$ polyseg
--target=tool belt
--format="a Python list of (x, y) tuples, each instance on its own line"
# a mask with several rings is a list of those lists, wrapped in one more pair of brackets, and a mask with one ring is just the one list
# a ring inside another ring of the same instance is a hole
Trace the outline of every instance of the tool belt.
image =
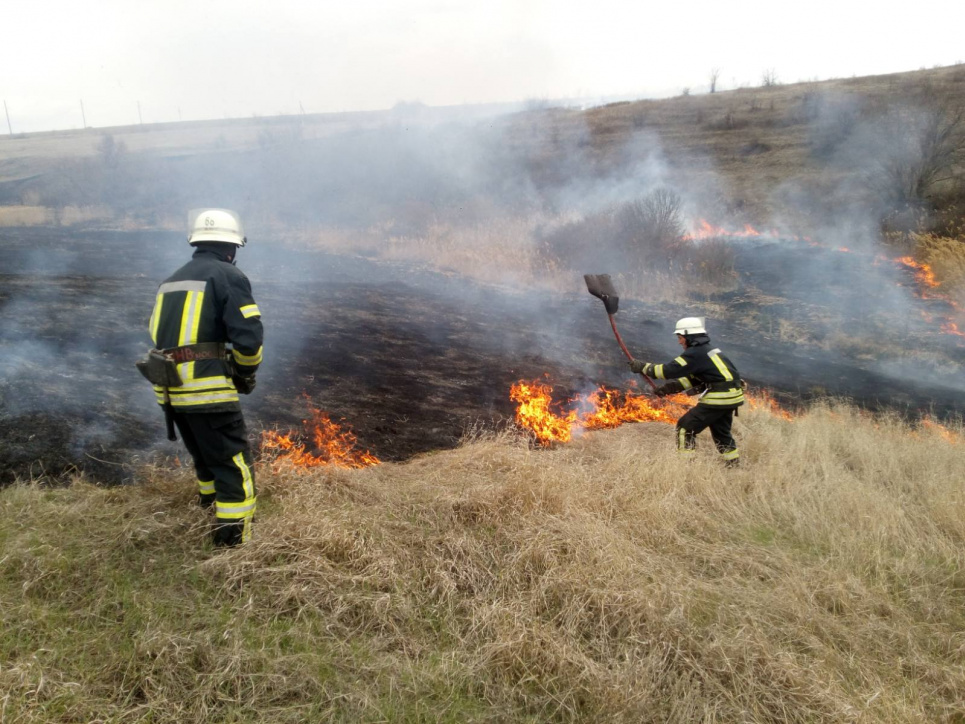
[(160, 350), (163, 355), (170, 358), (177, 364), (194, 361), (214, 359), (222, 359), (225, 355), (225, 345), (221, 343), (208, 342), (210, 343), (198, 343)]
[(726, 381), (711, 383), (707, 384), (707, 391), (716, 392), (726, 392), (736, 388), (740, 388), (743, 389), (744, 385), (742, 380), (735, 380), (731, 381)]

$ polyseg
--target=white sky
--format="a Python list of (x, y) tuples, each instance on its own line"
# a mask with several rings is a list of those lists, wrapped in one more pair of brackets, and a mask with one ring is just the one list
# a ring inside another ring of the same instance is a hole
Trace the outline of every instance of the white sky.
[[(630, 98), (706, 91), (711, 69), (720, 68), (719, 90), (760, 83), (764, 71), (773, 70), (781, 82), (895, 72), (965, 61), (965, 1), (872, 2), (812, 0), (796, 3), (767, 0), (660, 2), (613, 0), (343, 0), (339, 2), (283, 0), (0, 0), (0, 100), (6, 100), (14, 133), (80, 127), (82, 100), (88, 125), (97, 127), (138, 123), (138, 102), (144, 123), (287, 113), (318, 112), (388, 108), (400, 101), (419, 101), (432, 105), (609, 96)], [(0, 117), (0, 135), (8, 132), (6, 120)]]

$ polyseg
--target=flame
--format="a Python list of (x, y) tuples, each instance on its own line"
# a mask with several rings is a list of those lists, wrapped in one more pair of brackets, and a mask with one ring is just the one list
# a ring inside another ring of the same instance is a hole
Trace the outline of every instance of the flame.
[(348, 430), (344, 431), (325, 412), (311, 408), (312, 421), (304, 420), (304, 425), (311, 425), (313, 441), (317, 454), (308, 451), (305, 444), (299, 441), (298, 435), (293, 430), (286, 433), (269, 430), (262, 432), (261, 451), (272, 451), (272, 463), (283, 463), (302, 468), (329, 466), (352, 469), (358, 469), (379, 464), (380, 460), (370, 453), (356, 448), (357, 440), (354, 434)]
[(956, 323), (952, 321), (949, 321), (944, 324), (940, 328), (943, 333), (952, 335), (956, 335), (961, 337), (965, 337), (965, 332), (961, 331)]
[(928, 264), (917, 262), (912, 256), (905, 256), (893, 260), (911, 269), (915, 272), (915, 277), (918, 282), (923, 285), (930, 288), (936, 288), (940, 286), (940, 282), (938, 282), (932, 269)]
[(801, 237), (784, 234), (776, 229), (764, 232), (758, 230), (749, 224), (745, 224), (742, 230), (729, 230), (712, 224), (704, 219), (699, 219), (691, 225), (693, 230), (681, 238), (685, 241), (691, 241), (726, 237), (727, 238), (755, 238), (760, 237), (810, 241), (809, 237)]
[(948, 428), (929, 417), (925, 416), (920, 421), (921, 427), (936, 433), (944, 440), (952, 444), (957, 444), (961, 443), (965, 440), (962, 435)]
[[(632, 391), (622, 391), (602, 386), (587, 395), (578, 396), (568, 401), (569, 411), (553, 412), (552, 386), (538, 381), (520, 381), (511, 386), (510, 397), (518, 405), (514, 419), (519, 426), (531, 431), (542, 446), (558, 442), (569, 442), (577, 431), (582, 430), (613, 428), (628, 422), (657, 422), (674, 425), (678, 418), (695, 404), (696, 399), (683, 394), (657, 399)], [(776, 416), (788, 420), (793, 420), (792, 414), (785, 410), (765, 391), (746, 396), (751, 409), (763, 409)]]
[(550, 410), (552, 402), (552, 386), (535, 381), (527, 382), (522, 380), (511, 386), (510, 399), (518, 403), (515, 418), (517, 424), (532, 431), (542, 445), (554, 442), (568, 442), (571, 438), (578, 413), (574, 410), (563, 416), (557, 415)]
[(572, 410), (557, 413), (553, 411), (552, 386), (536, 381), (521, 381), (511, 386), (510, 398), (518, 404), (515, 419), (518, 425), (531, 431), (541, 445), (546, 445), (556, 442), (569, 442), (577, 430), (613, 428), (627, 422), (655, 421), (671, 424), (689, 407), (689, 399), (684, 395), (675, 395), (658, 402), (630, 391), (621, 391), (601, 386), (592, 392), (569, 400)]
[(590, 407), (579, 418), (580, 425), (586, 429), (599, 429), (616, 427), (626, 422), (636, 422), (653, 421), (673, 424), (691, 405), (691, 400), (685, 395), (676, 395), (665, 398), (656, 406), (646, 397), (629, 392), (600, 387), (585, 398), (585, 404)]
[(745, 396), (750, 409), (763, 409), (775, 416), (788, 421), (793, 420), (793, 415), (782, 407), (765, 389)]

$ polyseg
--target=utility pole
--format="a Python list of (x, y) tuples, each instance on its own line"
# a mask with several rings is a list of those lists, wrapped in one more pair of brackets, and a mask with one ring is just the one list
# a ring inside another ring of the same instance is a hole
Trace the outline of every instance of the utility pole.
[(137, 101), (138, 114), (139, 118), (139, 123), (143, 125), (143, 121), (141, 113), (141, 106), (140, 101)]
[(86, 118), (83, 101), (84, 100), (80, 99), (80, 109), (81, 107), (83, 125), (82, 128), (85, 129), (87, 128)]
[(4, 107), (8, 128), (9, 133), (12, 137), (13, 134), (9, 114), (7, 107), (6, 101), (4, 99)]

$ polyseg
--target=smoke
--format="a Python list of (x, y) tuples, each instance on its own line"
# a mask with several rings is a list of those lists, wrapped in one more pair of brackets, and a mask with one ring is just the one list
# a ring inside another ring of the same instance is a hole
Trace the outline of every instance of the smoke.
[[(164, 226), (169, 231), (52, 229), (3, 231), (3, 270), (10, 283), (0, 293), (0, 419), (8, 428), (39, 414), (70, 421), (65, 456), (90, 453), (112, 464), (152, 447), (169, 452), (153, 393), (132, 365), (149, 344), (146, 328), (157, 285), (190, 257), (181, 212), (206, 205), (238, 209), (251, 242), (237, 255), (264, 316), (267, 349), (256, 393), (243, 403), (258, 427), (299, 424), (302, 392), (337, 415), (349, 413), (362, 445), (388, 460), (426, 449), (428, 439), (453, 441), (468, 418), (505, 416), (510, 383), (554, 373), (572, 393), (629, 380), (600, 303), (583, 290), (581, 273), (625, 272), (626, 251), (614, 249), (604, 222), (617, 225), (632, 206), (663, 188), (679, 197), (682, 220), (723, 222), (732, 191), (708, 154), (671, 155), (653, 130), (638, 128), (617, 147), (604, 124), (566, 109), (542, 109), (509, 116), (444, 117), (407, 105), (386, 119), (317, 125), (294, 117), (259, 124), (252, 144), (224, 131), (203, 153), (151, 155), (124, 151), (109, 160), (95, 154), (64, 169), (69, 182), (42, 188), (46, 204), (106, 204), (144, 225)], [(708, 292), (695, 280), (689, 298), (672, 305), (624, 298), (619, 324), (634, 354), (659, 361), (677, 354), (669, 325), (679, 316), (707, 316), (714, 338), (752, 378), (790, 389), (824, 388), (846, 394), (860, 374), (875, 382), (867, 397), (910, 376), (959, 393), (963, 383), (948, 379), (946, 342), (922, 326), (922, 311), (935, 311), (918, 294), (913, 271), (892, 261), (897, 254), (880, 246), (881, 197), (865, 182), (843, 173), (832, 183), (787, 182), (774, 188), (767, 206), (780, 210), (762, 226), (779, 230), (774, 239), (725, 239), (738, 271), (732, 290)], [(487, 286), (416, 260), (376, 261), (395, 239), (445, 243), (489, 266), (487, 239), (534, 250), (562, 228), (582, 254), (578, 267), (557, 272), (573, 282), (569, 293), (548, 293), (538, 277), (544, 270), (515, 268), (512, 258)], [(814, 96), (805, 105), (808, 151), (816, 163), (847, 168), (895, 144), (862, 103), (845, 96)], [(312, 244), (321, 229), (366, 241), (337, 255)], [(928, 354), (913, 359), (890, 351), (907, 343)], [(670, 258), (653, 256), (650, 271), (672, 273)], [(908, 399), (927, 400), (941, 393), (918, 389)]]

